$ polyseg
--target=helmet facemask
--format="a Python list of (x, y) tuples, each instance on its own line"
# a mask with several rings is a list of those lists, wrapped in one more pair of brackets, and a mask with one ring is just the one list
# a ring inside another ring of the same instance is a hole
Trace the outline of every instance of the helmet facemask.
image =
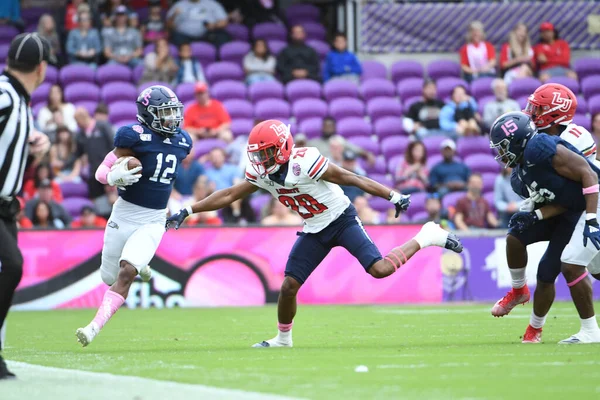
[(494, 149), (498, 153), (495, 159), (497, 161), (506, 168), (514, 168), (518, 163), (522, 155), (518, 156), (509, 150), (510, 146), (510, 142), (508, 138), (502, 140), (498, 143), (491, 143), (490, 148)]
[(263, 176), (276, 172), (281, 165), (277, 163), (276, 158), (280, 150), (274, 145), (268, 147), (256, 150), (248, 150), (247, 152), (250, 162), (257, 173)]
[(165, 134), (167, 136), (173, 136), (183, 121), (183, 104), (178, 101), (176, 102), (169, 102), (160, 106), (148, 106), (147, 110), (154, 118), (151, 127), (152, 129)]

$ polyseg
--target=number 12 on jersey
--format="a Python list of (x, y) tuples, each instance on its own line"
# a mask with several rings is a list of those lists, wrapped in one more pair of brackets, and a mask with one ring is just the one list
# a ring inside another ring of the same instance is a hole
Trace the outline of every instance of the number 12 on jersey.
[[(172, 175), (176, 170), (177, 160), (176, 156), (172, 154), (168, 154), (164, 157), (163, 153), (158, 153), (156, 157), (156, 162), (157, 162), (155, 171), (152, 177), (149, 178), (150, 181), (163, 183), (164, 184), (171, 184), (172, 178), (168, 175)], [(162, 168), (163, 162), (163, 157), (165, 164), (170, 164), (170, 166), (167, 166), (163, 172), (161, 177), (159, 179), (160, 172)]]

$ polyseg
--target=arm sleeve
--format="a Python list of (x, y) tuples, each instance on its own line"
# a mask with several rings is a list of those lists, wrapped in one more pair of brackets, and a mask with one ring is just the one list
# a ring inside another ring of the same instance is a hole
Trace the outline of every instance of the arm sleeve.
[(308, 147), (305, 155), (301, 159), (301, 163), (302, 171), (311, 179), (316, 181), (320, 179), (327, 169), (329, 164), (329, 159), (325, 157), (321, 154), (317, 148)]
[[(6, 91), (2, 89), (0, 89), (0, 116), (8, 116), (12, 112), (13, 102), (11, 95)], [(39, 121), (39, 117), (38, 115), (38, 119)]]
[(438, 171), (438, 167), (436, 166), (434, 166), (431, 172), (429, 177), (430, 185), (434, 187), (440, 183), (441, 183), (439, 177)]
[(75, 47), (75, 37), (74, 39), (75, 31), (70, 31), (67, 38), (66, 49), (67, 53), (69, 56), (73, 56), (76, 54), (77, 50)]
[(220, 123), (222, 124), (231, 122), (231, 118), (228, 112), (225, 107), (221, 104), (220, 107), (221, 108), (220, 113)]
[(128, 126), (123, 126), (117, 130), (116, 134), (114, 138), (114, 147), (119, 148), (132, 148), (138, 143), (139, 139), (139, 135), (135, 132)]
[(525, 184), (518, 176), (517, 171), (518, 170), (514, 169), (511, 174), (511, 186), (513, 191), (517, 194), (524, 199), (525, 199), (529, 198), (529, 193)]
[(362, 75), (362, 67), (360, 63), (360, 62), (355, 54), (352, 54), (353, 63), (352, 66), (352, 72), (358, 75)]
[(467, 54), (467, 49), (466, 45), (464, 45), (460, 48), (459, 52), (461, 65), (470, 66)]
[(490, 42), (486, 42), (486, 44), (488, 55), (488, 60), (491, 61), (495, 60), (496, 58), (496, 51), (494, 47)]
[(290, 59), (287, 49), (283, 49), (279, 54), (277, 58), (277, 62), (276, 67), (277, 71), (283, 82), (289, 82), (292, 78), (292, 68), (290, 64)]
[(455, 111), (453, 107), (449, 105), (445, 105), (440, 111), (439, 120), (440, 127), (442, 130), (454, 132), (456, 128), (457, 124), (454, 120), (454, 111)]
[[(465, 217), (468, 212), (468, 208), (467, 203), (465, 200), (465, 198), (462, 198), (457, 201), (455, 208), (456, 213), (460, 213), (464, 215), (462, 216)], [(466, 220), (465, 223), (466, 225)]]
[(312, 49), (310, 59), (308, 66), (309, 76), (312, 79), (316, 80), (320, 80), (320, 63), (318, 55), (315, 50)]
[(552, 137), (542, 134), (534, 137), (526, 147), (524, 153), (524, 160), (533, 165), (540, 165), (552, 168), (552, 159), (556, 153), (557, 149), (557, 144), (561, 139), (557, 137)]
[(227, 14), (224, 8), (219, 3), (215, 1), (214, 4), (214, 8), (212, 13), (214, 18), (215, 18), (215, 21), (227, 20), (228, 18)]
[(496, 177), (494, 185), (494, 203), (497, 210), (501, 212), (505, 212), (508, 206), (508, 202), (504, 198), (502, 189), (503, 179), (501, 175)]
[(560, 64), (566, 67), (570, 67), (570, 58), (571, 60), (570, 53), (570, 48), (568, 42), (562, 40), (560, 44), (561, 47), (560, 58), (559, 57)]
[(509, 43), (504, 43), (502, 46), (500, 54), (500, 64), (501, 68), (505, 68), (505, 64), (509, 59), (508, 55), (509, 55), (510, 48), (508, 44)]
[(92, 29), (90, 32), (90, 36), (92, 43), (93, 41), (94, 48), (98, 54), (102, 49), (101, 42), (99, 33), (96, 29)]
[(328, 81), (331, 77), (330, 66), (331, 68), (331, 51), (326, 57), (323, 70), (323, 81)]

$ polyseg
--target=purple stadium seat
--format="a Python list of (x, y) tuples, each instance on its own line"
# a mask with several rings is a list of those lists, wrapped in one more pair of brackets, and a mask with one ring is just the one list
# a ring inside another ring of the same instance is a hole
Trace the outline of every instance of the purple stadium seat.
[(358, 136), (368, 136), (372, 134), (372, 127), (370, 123), (366, 121), (362, 118), (354, 117), (350, 117), (344, 119), (337, 122), (337, 133), (346, 138)]
[(217, 53), (215, 46), (209, 43), (203, 42), (193, 42), (191, 45), (192, 56), (198, 60), (205, 69), (210, 64), (216, 61), (216, 57)]
[(5, 44), (0, 44), (0, 62), (5, 63), (7, 59), (9, 48), (11, 46), (7, 43)]
[(207, 79), (210, 84), (214, 84), (220, 81), (229, 80), (235, 80), (242, 81), (244, 78), (244, 73), (240, 65), (230, 62), (217, 62), (208, 66), (205, 70)]
[[(371, 136), (356, 136), (348, 139), (348, 142), (353, 144), (362, 149), (372, 153), (375, 155), (380, 155), (380, 147), (377, 141), (373, 140)], [(385, 173), (385, 163), (383, 163), (383, 167), (384, 171), (381, 173)]]
[(321, 119), (328, 115), (328, 107), (326, 102), (320, 99), (312, 98), (304, 98), (293, 103), (292, 108), (292, 112), (298, 122), (317, 117)]
[(261, 194), (254, 196), (250, 199), (250, 203), (253, 210), (256, 216), (260, 218), (261, 215), (263, 215), (263, 209), (265, 209), (269, 204), (272, 198), (273, 197), (269, 194)]
[(334, 119), (338, 120), (349, 117), (364, 117), (365, 110), (365, 106), (363, 102), (355, 98), (349, 97), (343, 97), (341, 98), (337, 98), (329, 103), (329, 113)]
[(493, 155), (489, 154), (474, 154), (464, 158), (464, 163), (474, 172), (485, 173), (487, 172), (496, 174), (500, 172), (500, 165), (495, 159)]
[(208, 153), (212, 150), (216, 148), (225, 148), (228, 144), (219, 139), (208, 138), (200, 140), (194, 142), (194, 154), (195, 158), (199, 158), (204, 155)]
[(600, 112), (600, 94), (599, 94), (592, 97), (588, 100), (588, 109), (591, 115), (595, 115), (595, 114)]
[(402, 106), (396, 98), (390, 97), (380, 97), (370, 100), (367, 104), (367, 112), (373, 122), (375, 122), (379, 119), (383, 117), (400, 117), (402, 113)]
[(193, 83), (181, 83), (176, 87), (175, 92), (181, 102), (185, 104), (190, 101), (194, 100), (195, 96), (195, 84)]
[(429, 156), (442, 153), (440, 148), (441, 144), (448, 137), (442, 136), (431, 136), (424, 138), (422, 141), (425, 146), (426, 147), (428, 156)]
[(300, 128), (299, 132), (304, 133), (309, 139), (314, 138), (320, 137), (322, 133), (322, 118), (310, 118), (304, 120), (300, 122)]
[(324, 98), (329, 102), (337, 98), (344, 97), (358, 97), (358, 89), (357, 85), (352, 82), (346, 80), (340, 79), (334, 79), (326, 82), (323, 88)]
[(451, 94), (454, 88), (461, 85), (469, 92), (469, 85), (463, 79), (454, 77), (444, 77), (437, 80), (437, 92), (439, 98), (444, 99), (451, 96)]
[[(390, 159), (394, 156), (403, 156), (410, 142), (408, 138), (404, 136), (391, 136), (381, 140), (380, 146), (382, 150), (382, 153), (386, 159)], [(395, 171), (389, 171), (392, 173)]]
[(32, 105), (35, 105), (44, 102), (44, 103), (47, 101), (49, 92), (52, 85), (49, 83), (45, 83), (44, 81), (38, 88), (34, 90), (31, 96), (31, 101)]
[(267, 41), (267, 45), (272, 54), (276, 56), (287, 46), (287, 42), (283, 40), (272, 39)]
[[(373, 174), (387, 174), (387, 163), (385, 157), (381, 155), (377, 156), (373, 165), (369, 165), (369, 164), (366, 160), (362, 159), (359, 160), (360, 165), (364, 168), (368, 175)], [(379, 146), (377, 148), (378, 152), (373, 154), (377, 154), (380, 151)], [(353, 142), (353, 137), (349, 141)], [(368, 139), (372, 141), (371, 137)]]
[(489, 96), (494, 96), (492, 85), (494, 78), (490, 77), (482, 77), (473, 81), (470, 86), (470, 90), (473, 96), (478, 100), (484, 97)]
[(138, 86), (138, 92), (140, 93), (142, 92), (149, 87), (157, 85), (170, 87), (170, 84), (166, 82), (160, 81), (150, 81), (148, 82), (143, 83), (139, 85)]
[[(47, 65), (46, 75), (44, 81), (50, 83), (54, 84), (58, 82), (58, 73), (59, 75), (57, 68), (51, 65)], [(4, 69), (3, 66), (0, 70)]]
[(549, 83), (556, 83), (561, 84), (567, 87), (575, 93), (576, 95), (580, 93), (580, 87), (579, 82), (575, 79), (567, 77), (558, 76), (556, 77), (552, 77), (546, 82)]
[(409, 209), (406, 211), (411, 212), (412, 212), (411, 218), (411, 222), (414, 223), (423, 223), (428, 221), (429, 217), (429, 216), (428, 212), (424, 210), (420, 211), (415, 211), (417, 212), (412, 211), (413, 207), (414, 200), (413, 199), (415, 195), (420, 194), (421, 193), (414, 193), (411, 197), (411, 205)]
[(0, 40), (5, 40), (9, 42), (16, 36), (20, 33), (18, 29), (11, 25), (0, 25)]
[(241, 24), (233, 23), (231, 23), (226, 26), (225, 30), (231, 35), (234, 40), (239, 41), (243, 41), (247, 42), (249, 38), (249, 31), (247, 27), (245, 25)]
[(273, 39), (279, 40), (286, 41), (288, 33), (284, 25), (276, 23), (270, 22), (256, 24), (252, 29), (252, 38), (256, 39), (274, 40)]
[(318, 22), (307, 21), (300, 23), (304, 28), (308, 40), (314, 40), (325, 41), (327, 32), (324, 26)]
[(492, 212), (495, 213), (496, 213), (497, 210), (496, 209), (494, 199), (494, 195), (493, 191), (491, 192), (487, 192), (483, 194), (483, 197), (488, 203)]
[(109, 113), (109, 119), (114, 125), (116, 121), (129, 120), (136, 120), (137, 108), (136, 104), (128, 101), (117, 101), (119, 102), (114, 102), (108, 105)]
[(221, 46), (219, 50), (220, 61), (228, 61), (237, 63), (241, 64), (244, 57), (250, 50), (251, 48), (250, 44), (245, 41), (231, 41), (233, 42), (226, 43)]
[(461, 69), (459, 63), (451, 60), (436, 60), (428, 64), (427, 69), (427, 73), (428, 77), (436, 81), (442, 78), (451, 77), (461, 78)]
[(442, 202), (442, 206), (444, 209), (448, 209), (450, 207), (454, 207), (458, 201), (466, 195), (466, 192), (454, 192), (447, 194), (443, 197)]
[(307, 40), (307, 45), (311, 47), (316, 51), (319, 56), (321, 60), (324, 60), (327, 55), (330, 51), (331, 49), (329, 45), (329, 44), (324, 41), (320, 40), (312, 39), (311, 40)]
[(231, 81), (227, 80), (225, 81), (221, 81), (212, 86), (210, 89), (211, 96), (221, 101), (233, 99), (246, 99), (246, 86), (243, 82), (239, 81)]
[[(178, 47), (173, 44), (169, 44), (169, 53), (171, 57), (176, 58), (178, 57)], [(143, 50), (143, 54), (144, 56), (150, 53), (155, 51), (155, 46), (153, 43), (146, 45)]]
[(581, 81), (581, 85), (582, 91), (586, 99), (589, 101), (591, 97), (600, 94), (600, 75), (591, 75), (593, 76), (588, 76)]
[(317, 82), (312, 80), (306, 79), (299, 79), (291, 81), (287, 84), (285, 90), (287, 99), (291, 102), (295, 102), (301, 99), (308, 98), (321, 98), (321, 85)]
[(64, 198), (78, 197), (87, 198), (88, 196), (88, 188), (87, 183), (83, 182), (64, 182), (60, 184), (61, 191)]
[(133, 81), (136, 85), (140, 80), (143, 75), (144, 70), (144, 66), (143, 65), (139, 65), (135, 67), (132, 72), (133, 76), (132, 75)]
[(513, 80), (509, 86), (509, 97), (515, 99), (522, 96), (528, 96), (536, 90), (542, 84), (539, 80), (535, 78), (527, 77), (529, 78), (521, 78)]
[[(495, 96), (487, 96), (480, 98), (477, 102), (478, 106), (478, 110), (481, 115), (483, 115), (486, 104), (495, 100)], [(521, 104), (518, 99), (517, 100), (518, 103)], [(524, 106), (520, 108), (524, 109)]]
[(319, 8), (314, 5), (310, 4), (292, 4), (287, 7), (285, 14), (288, 20), (318, 21), (320, 16)]
[(390, 81), (386, 79), (378, 78), (373, 78), (375, 79), (364, 80), (360, 86), (360, 91), (362, 96), (365, 101), (368, 101), (376, 97), (395, 97), (396, 93), (394, 85)]
[[(434, 166), (443, 161), (443, 157), (441, 154), (437, 153), (438, 154), (428, 154), (427, 163), (426, 162), (427, 167), (430, 171), (432, 170)], [(458, 157), (455, 158), (458, 159)]]
[(94, 205), (90, 199), (81, 197), (69, 197), (64, 199), (61, 204), (69, 214), (73, 217), (77, 217), (81, 214), (81, 210), (86, 206), (93, 207)]
[(132, 70), (126, 66), (117, 64), (107, 64), (99, 67), (96, 71), (96, 80), (98, 84), (103, 85), (112, 82), (118, 81), (131, 82), (132, 80)]
[(577, 98), (577, 113), (586, 114), (588, 111), (587, 102), (584, 96), (582, 95), (578, 95)]
[(100, 93), (102, 102), (108, 104), (117, 101), (129, 101), (133, 102), (137, 99), (138, 93), (137, 89), (132, 83), (126, 82), (112, 82), (105, 84), (101, 87), (101, 91)]
[(267, 120), (268, 119), (289, 119), (291, 114), (290, 105), (286, 101), (279, 99), (266, 99), (260, 101), (256, 103), (255, 108), (255, 114), (257, 119)]
[[(386, 157), (384, 156), (387, 161), (387, 170), (394, 178), (397, 169), (404, 159), (404, 155), (402, 154), (398, 154), (390, 157)], [(385, 149), (382, 142), (382, 150), (386, 150)]]
[(85, 65), (79, 64), (72, 64), (64, 67), (60, 70), (59, 75), (59, 79), (62, 85), (65, 86), (77, 82), (84, 82), (95, 83), (95, 71), (90, 67)]
[(411, 97), (407, 99), (403, 99), (402, 108), (403, 113), (406, 114), (409, 112), (410, 108), (413, 104), (423, 100), (423, 96), (419, 96), (415, 97)]
[(487, 136), (469, 137), (460, 138), (457, 143), (457, 153), (460, 157), (464, 158), (470, 155), (480, 153), (487, 154), (491, 154), (490, 147), (490, 143), (489, 138)]
[(247, 136), (250, 132), (254, 126), (254, 122), (253, 119), (233, 119), (231, 123), (231, 130), (234, 136), (237, 137), (243, 135)]
[[(378, 197), (371, 197), (368, 201), (370, 207), (376, 211), (383, 214), (380, 218), (385, 219), (385, 215), (390, 208), (394, 207), (393, 204), (386, 200)], [(374, 175), (377, 179), (377, 181), (385, 185), (389, 184), (390, 180), (384, 175)]]
[(361, 62), (362, 70), (361, 80), (365, 81), (371, 79), (388, 79), (387, 74), (387, 70), (386, 66), (382, 63), (378, 61), (369, 60)]
[(423, 67), (420, 62), (409, 60), (402, 60), (394, 63), (391, 67), (391, 75), (392, 81), (396, 84), (401, 81), (408, 78), (423, 78)]
[(397, 84), (397, 93), (401, 100), (405, 101), (410, 98), (417, 97), (421, 98), (423, 90), (423, 84), (424, 82), (422, 78), (408, 78), (401, 81)]
[(90, 115), (94, 115), (96, 109), (99, 103), (95, 101), (83, 100), (82, 101), (78, 101), (73, 104), (78, 108), (81, 107), (87, 110)]
[(222, 102), (232, 119), (254, 119), (254, 113), (252, 104), (249, 101), (240, 99), (233, 99)]
[(482, 174), (483, 186), (484, 184), (483, 192), (489, 192), (494, 190), (494, 186), (496, 178), (499, 175), (496, 173), (484, 173)]
[(592, 125), (591, 120), (587, 115), (581, 114), (576, 114), (573, 119), (573, 123), (582, 127), (589, 131), (591, 131)]
[(374, 129), (375, 133), (380, 139), (393, 136), (404, 135), (402, 124), (402, 118), (395, 116), (380, 117), (374, 124)]
[(87, 82), (78, 82), (68, 85), (64, 90), (64, 97), (66, 102), (70, 102), (72, 103), (84, 100), (94, 101), (98, 102), (100, 99), (100, 90), (96, 84)]
[(268, 99), (284, 99), (284, 86), (280, 82), (276, 81), (266, 81), (264, 82), (258, 82), (251, 85), (248, 90), (248, 96), (251, 101), (255, 103), (261, 100)]
[(581, 58), (574, 62), (574, 69), (577, 74), (580, 81), (581, 81), (587, 77), (593, 75), (600, 75), (600, 58), (584, 57), (586, 58)]

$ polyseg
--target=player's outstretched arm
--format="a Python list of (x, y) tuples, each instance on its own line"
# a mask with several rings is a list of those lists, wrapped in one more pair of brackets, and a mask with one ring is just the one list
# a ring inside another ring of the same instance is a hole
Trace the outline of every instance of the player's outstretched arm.
[(393, 203), (396, 207), (396, 218), (401, 211), (406, 211), (410, 204), (410, 195), (403, 195), (367, 177), (361, 176), (337, 166), (335, 164), (329, 163), (328, 167), (321, 179), (335, 184), (347, 186), (354, 186), (369, 194), (383, 198)]
[(574, 181), (581, 182), (586, 202), (586, 224), (584, 228), (583, 236), (584, 246), (587, 246), (588, 239), (593, 243), (596, 249), (600, 250), (600, 227), (597, 220), (598, 196), (599, 189), (598, 176), (588, 163), (588, 161), (578, 154), (569, 150), (563, 146), (558, 145), (556, 153), (552, 160), (552, 165), (558, 174)]
[(166, 224), (166, 229), (173, 228), (178, 229), (180, 226), (188, 216), (195, 213), (218, 210), (228, 206), (234, 202), (251, 194), (258, 190), (258, 187), (244, 180), (229, 188), (216, 191), (204, 199), (196, 203), (181, 210), (176, 214), (168, 218)]

